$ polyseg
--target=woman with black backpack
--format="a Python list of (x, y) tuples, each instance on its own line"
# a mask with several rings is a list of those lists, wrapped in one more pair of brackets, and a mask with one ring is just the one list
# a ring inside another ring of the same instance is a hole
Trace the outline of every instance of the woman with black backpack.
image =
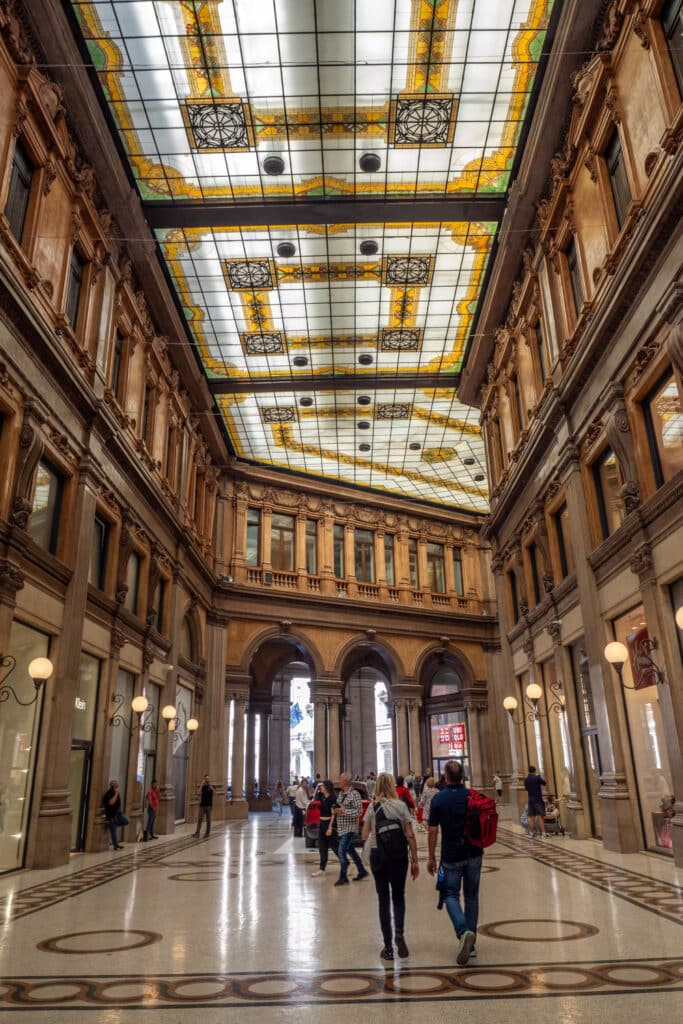
[[(370, 863), (378, 897), (380, 925), (384, 942), (380, 955), (382, 959), (390, 961), (394, 960), (393, 942), (394, 936), (399, 957), (404, 958), (410, 955), (404, 936), (405, 914), (405, 883), (410, 859), (411, 876), (414, 881), (419, 873), (416, 842), (410, 812), (405, 802), (398, 797), (393, 776), (388, 773), (379, 773), (374, 792), (374, 800), (367, 810), (363, 824), (362, 837), (370, 851)], [(393, 904), (393, 933), (391, 910)]]

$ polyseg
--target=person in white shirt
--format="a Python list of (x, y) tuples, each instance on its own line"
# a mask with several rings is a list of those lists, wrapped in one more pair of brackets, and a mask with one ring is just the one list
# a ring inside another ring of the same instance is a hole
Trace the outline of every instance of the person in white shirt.
[(305, 817), (306, 808), (309, 801), (308, 782), (303, 776), (295, 793), (294, 804), (294, 819), (293, 821), (295, 837), (302, 837)]
[(503, 785), (502, 780), (496, 772), (492, 777), (492, 781), (496, 792), (497, 799), (501, 799), (503, 795)]

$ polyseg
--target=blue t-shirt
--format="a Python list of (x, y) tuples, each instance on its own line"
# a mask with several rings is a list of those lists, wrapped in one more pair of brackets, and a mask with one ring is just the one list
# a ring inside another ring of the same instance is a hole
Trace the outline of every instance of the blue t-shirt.
[(429, 820), (429, 827), (441, 826), (441, 861), (447, 864), (483, 856), (483, 849), (470, 845), (465, 839), (465, 823), (467, 799), (469, 790), (463, 785), (459, 785), (448, 785), (441, 791), (435, 795), (431, 802)]
[(525, 778), (524, 786), (528, 793), (530, 803), (538, 804), (543, 803), (542, 787), (546, 784), (544, 779), (539, 774), (530, 774)]

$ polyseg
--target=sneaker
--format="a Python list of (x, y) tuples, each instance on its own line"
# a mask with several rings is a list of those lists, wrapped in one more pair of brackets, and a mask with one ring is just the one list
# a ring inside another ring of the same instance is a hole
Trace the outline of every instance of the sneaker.
[(472, 959), (477, 957), (477, 951), (476, 947), (473, 947), (470, 952), (469, 955), (469, 959)]
[(400, 933), (396, 933), (396, 945), (398, 956), (401, 958), (405, 958), (409, 956), (409, 950), (405, 941), (404, 935)]
[(476, 940), (475, 934), (467, 929), (460, 938), (456, 961), (459, 966), (467, 966), (471, 952)]
[(389, 946), (384, 946), (380, 951), (380, 958), (386, 961), (393, 961), (394, 959), (393, 948)]
[(366, 870), (362, 871), (364, 872), (358, 874), (353, 880), (354, 881), (359, 881), (364, 879), (368, 877), (370, 873)]
[(348, 878), (340, 878), (333, 884), (336, 886), (340, 886), (349, 884), (349, 882)]
[(312, 873), (311, 877), (318, 877), (324, 875), (325, 873), (323, 870), (319, 869)]
[(120, 850), (124, 848), (122, 844), (121, 844), (113, 847), (114, 850)]
[(194, 832), (191, 837), (194, 838), (200, 838), (200, 834), (198, 832)]

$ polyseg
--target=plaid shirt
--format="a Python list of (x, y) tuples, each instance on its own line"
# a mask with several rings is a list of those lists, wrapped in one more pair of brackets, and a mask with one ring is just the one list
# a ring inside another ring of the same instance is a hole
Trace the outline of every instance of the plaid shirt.
[(337, 799), (337, 803), (344, 809), (340, 812), (336, 812), (335, 821), (338, 835), (341, 836), (349, 832), (357, 831), (359, 827), (359, 820), (362, 809), (362, 802), (360, 794), (352, 786), (347, 793), (340, 792)]

